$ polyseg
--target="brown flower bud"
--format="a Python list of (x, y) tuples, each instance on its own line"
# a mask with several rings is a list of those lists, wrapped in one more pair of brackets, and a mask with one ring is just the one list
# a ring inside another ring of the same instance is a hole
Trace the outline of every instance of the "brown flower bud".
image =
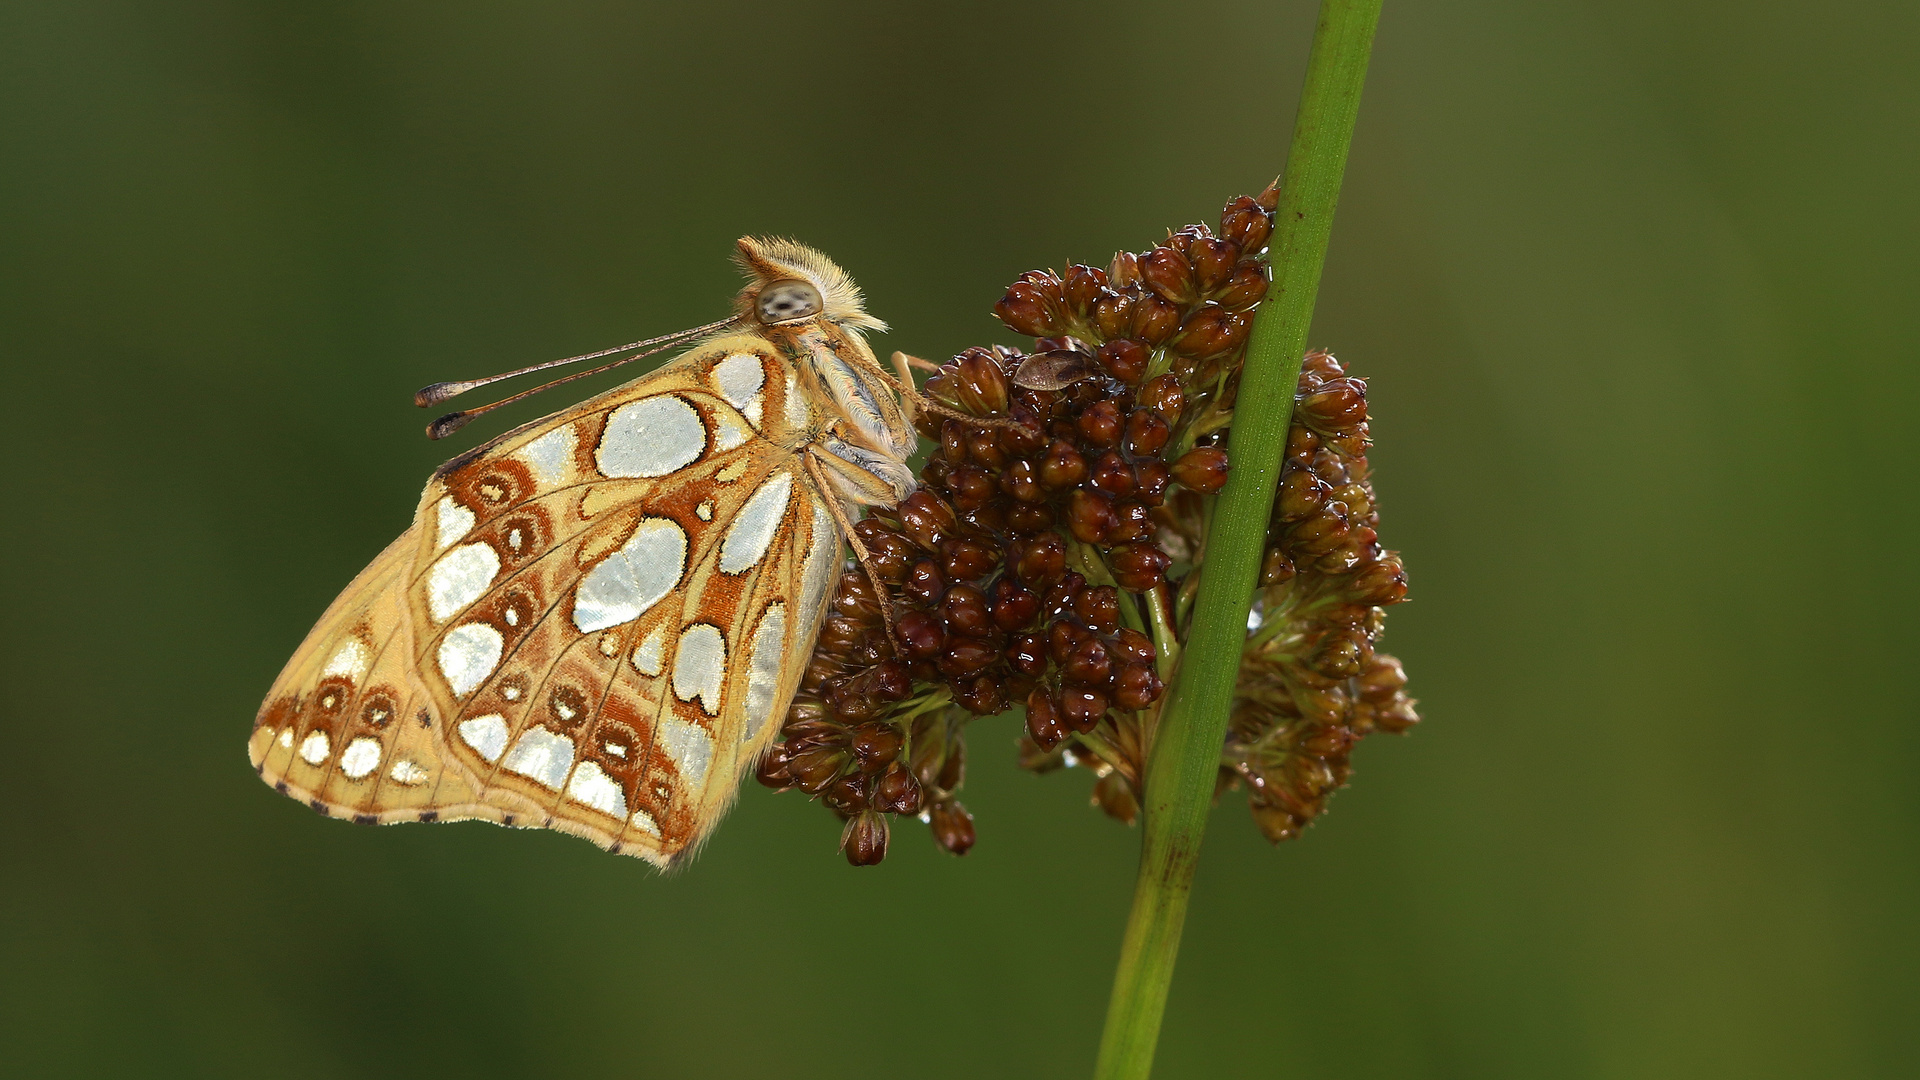
[(963, 855), (974, 845), (976, 837), (973, 819), (964, 806), (955, 800), (945, 800), (933, 805), (929, 812), (930, 825), (935, 841), (939, 846), (955, 855)]
[(849, 819), (843, 830), (841, 847), (850, 864), (856, 866), (876, 865), (884, 859), (888, 842), (889, 832), (885, 816), (867, 809)]
[(1133, 468), (1116, 452), (1108, 451), (1098, 457), (1091, 468), (1090, 479), (1095, 486), (1116, 496), (1125, 497), (1134, 494), (1135, 476)]
[(1347, 585), (1347, 596), (1357, 603), (1379, 606), (1394, 604), (1404, 599), (1408, 589), (1406, 576), (1398, 554), (1390, 553), (1362, 568)]
[(1233, 271), (1240, 256), (1238, 245), (1230, 241), (1209, 237), (1197, 237), (1189, 244), (1187, 255), (1192, 266), (1197, 288), (1201, 294), (1211, 293), (1225, 282)]
[(1108, 709), (1108, 698), (1103, 691), (1081, 686), (1070, 686), (1061, 691), (1058, 706), (1060, 722), (1078, 732), (1092, 732)]
[(776, 741), (756, 766), (756, 779), (764, 786), (779, 791), (788, 789), (793, 782), (787, 771), (786, 743)]
[(1106, 683), (1111, 675), (1111, 662), (1106, 650), (1098, 638), (1090, 637), (1075, 647), (1062, 668), (1063, 675), (1077, 684), (1097, 685)]
[(822, 802), (832, 809), (843, 814), (857, 813), (868, 807), (868, 778), (855, 770), (842, 774), (828, 785), (820, 795)]
[(1196, 447), (1180, 457), (1172, 467), (1172, 476), (1186, 487), (1203, 494), (1217, 493), (1224, 485), (1228, 477), (1229, 465), (1227, 454), (1221, 449), (1214, 447)]
[(943, 560), (942, 568), (947, 578), (953, 581), (964, 581), (977, 580), (992, 571), (999, 564), (1000, 556), (985, 545), (972, 540), (949, 540), (943, 544), (941, 549)]
[(1128, 628), (1117, 630), (1114, 646), (1116, 658), (1125, 663), (1151, 665), (1157, 659), (1157, 651), (1150, 638), (1138, 631)]
[(1330, 486), (1310, 472), (1302, 470), (1289, 470), (1284, 473), (1280, 484), (1275, 506), (1275, 515), (1281, 521), (1294, 521), (1306, 518), (1318, 512), (1326, 500), (1331, 490)]
[(1138, 456), (1150, 456), (1158, 454), (1170, 437), (1171, 429), (1166, 419), (1156, 410), (1148, 408), (1136, 408), (1127, 417), (1125, 431), (1125, 447), (1128, 453)]
[(1111, 772), (1097, 780), (1094, 787), (1092, 800), (1105, 814), (1131, 826), (1137, 818), (1138, 803), (1131, 786), (1118, 772)]
[(1051, 528), (1055, 519), (1052, 511), (1048, 506), (1020, 503), (1005, 508), (1004, 514), (1007, 527), (1013, 534), (1024, 537), (1031, 536)]
[(945, 484), (956, 508), (962, 510), (976, 509), (984, 505), (998, 494), (996, 481), (986, 470), (972, 465), (961, 465), (951, 469), (948, 473)]
[(1015, 499), (1025, 503), (1038, 503), (1047, 498), (1039, 483), (1037, 470), (1032, 462), (1025, 460), (1018, 460), (1011, 463), (1001, 474), (999, 483), (1003, 492)]
[(1179, 329), (1182, 311), (1181, 305), (1149, 292), (1135, 302), (1132, 315), (1131, 336), (1142, 340), (1150, 345), (1157, 346), (1165, 343)]
[(1187, 259), (1172, 247), (1160, 246), (1150, 250), (1140, 264), (1140, 273), (1145, 283), (1160, 297), (1177, 305), (1183, 305), (1192, 302), (1195, 296), (1192, 268)]
[(1002, 630), (1011, 631), (1028, 625), (1038, 613), (1040, 600), (1037, 595), (1007, 578), (1001, 578), (992, 589), (991, 612), (994, 624)]
[(1146, 346), (1130, 338), (1117, 338), (1102, 345), (1098, 353), (1098, 361), (1114, 378), (1129, 385), (1137, 384), (1144, 374), (1152, 357)]
[(948, 646), (936, 662), (940, 671), (951, 678), (959, 678), (976, 674), (988, 667), (999, 658), (999, 649), (992, 644), (975, 638), (962, 637), (950, 639)]
[[(1064, 664), (1080, 641), (1087, 637), (1090, 632), (1076, 622), (1069, 619), (1060, 619), (1050, 623), (1047, 629), (1047, 645), (1049, 657), (1057, 664)], [(1062, 606), (1070, 607), (1070, 603)]]
[(902, 614), (896, 621), (896, 638), (900, 644), (902, 653), (910, 659), (930, 659), (938, 655), (944, 647), (946, 640), (945, 630), (940, 621), (926, 611), (912, 610)]
[(936, 551), (955, 521), (952, 511), (931, 492), (921, 489), (907, 498), (896, 510), (904, 533), (917, 544), (927, 551)]
[(1114, 706), (1124, 710), (1139, 710), (1147, 707), (1159, 698), (1164, 687), (1156, 671), (1147, 664), (1129, 664), (1119, 669), (1113, 679)]
[(968, 457), (974, 463), (995, 471), (1005, 468), (1009, 457), (1003, 446), (1003, 429), (973, 429), (967, 433), (966, 448)]
[(1033, 690), (1027, 701), (1026, 727), (1029, 736), (1042, 750), (1051, 750), (1062, 742), (1068, 733), (1045, 689)]
[(1026, 633), (1015, 636), (1010, 642), (1004, 654), (1010, 665), (1018, 672), (1033, 677), (1043, 675), (1049, 662), (1045, 641), (1039, 634)]
[(811, 794), (818, 794), (832, 782), (848, 759), (847, 751), (831, 746), (815, 746), (799, 752), (791, 757), (787, 766), (787, 770), (796, 787)]
[(1264, 298), (1270, 286), (1265, 266), (1259, 262), (1247, 261), (1237, 266), (1215, 296), (1215, 301), (1228, 310), (1238, 312), (1250, 310)]
[(1173, 560), (1153, 543), (1135, 542), (1116, 547), (1109, 556), (1109, 564), (1119, 585), (1131, 591), (1145, 591), (1163, 580), (1163, 575)]
[(993, 671), (969, 679), (961, 679), (951, 683), (956, 703), (977, 715), (994, 715), (1006, 710), (1008, 699), (1003, 687), (1010, 684), (1010, 680), (1004, 679)]
[(1154, 409), (1162, 414), (1170, 425), (1177, 422), (1184, 405), (1184, 396), (1178, 377), (1169, 374), (1159, 376), (1147, 382), (1139, 392), (1139, 403), (1143, 406)]
[(951, 630), (961, 634), (976, 637), (984, 636), (992, 632), (993, 625), (986, 594), (976, 587), (962, 584), (951, 587), (942, 599), (940, 609)]
[(1038, 466), (1037, 473), (1040, 481), (1046, 488), (1056, 491), (1062, 491), (1077, 486), (1086, 479), (1088, 470), (1086, 459), (1070, 444), (1062, 440), (1056, 440)]
[(1120, 523), (1110, 498), (1102, 492), (1079, 488), (1073, 491), (1069, 497), (1066, 520), (1069, 529), (1075, 538), (1085, 543), (1100, 543)]
[(1073, 597), (1072, 606), (1073, 612), (1096, 631), (1102, 633), (1111, 633), (1117, 629), (1120, 616), (1120, 600), (1118, 591), (1110, 586), (1099, 586), (1082, 590)]
[(1188, 316), (1173, 339), (1171, 348), (1182, 355), (1198, 359), (1206, 359), (1223, 355), (1237, 347), (1245, 341), (1251, 325), (1250, 317), (1242, 313), (1230, 311), (1218, 305), (1207, 304)]
[(1257, 826), (1266, 839), (1275, 844), (1297, 837), (1304, 826), (1303, 822), (1284, 809), (1271, 803), (1249, 800), (1249, 807)]
[[(945, 591), (946, 583), (938, 565), (931, 559), (920, 559), (909, 568), (904, 581), (903, 591), (909, 599), (924, 604), (934, 603)], [(875, 613), (877, 619), (877, 607)]]
[(1106, 287), (1107, 275), (1103, 270), (1080, 264), (1070, 265), (1063, 280), (1063, 294), (1067, 304), (1078, 315), (1085, 316), (1100, 293)]
[[(1150, 539), (1154, 534), (1154, 526), (1147, 506), (1142, 502), (1128, 501), (1115, 506), (1116, 524), (1106, 535), (1106, 543), (1120, 543)], [(1158, 466), (1163, 473), (1165, 466), (1157, 462), (1147, 462), (1135, 467), (1136, 476), (1148, 466)]]
[(1361, 635), (1350, 631), (1343, 633), (1329, 633), (1320, 640), (1308, 662), (1317, 671), (1330, 678), (1343, 679), (1359, 675), (1371, 657), (1371, 648)]
[(1136, 297), (1133, 293), (1108, 290), (1102, 293), (1092, 306), (1091, 321), (1103, 338), (1112, 339), (1123, 338), (1131, 328)]
[(994, 313), (1005, 325), (1017, 332), (1035, 337), (1043, 337), (1059, 331), (1057, 310), (1062, 299), (1060, 291), (1061, 283), (1052, 274), (1041, 271), (1028, 272), (1015, 283), (995, 306)]
[(996, 362), (982, 350), (970, 350), (959, 358), (952, 385), (958, 402), (965, 411), (983, 416), (1003, 414), (1008, 406), (1008, 388), (1005, 376)]
[(1259, 581), (1260, 587), (1269, 587), (1285, 583), (1295, 576), (1295, 568), (1282, 549), (1277, 546), (1266, 548), (1261, 568)]
[(1082, 411), (1075, 421), (1075, 425), (1085, 443), (1098, 447), (1107, 447), (1115, 445), (1123, 429), (1123, 422), (1118, 404), (1110, 399), (1099, 401)]
[(1016, 567), (1016, 574), (1020, 581), (1030, 587), (1046, 587), (1056, 581), (1064, 570), (1066, 549), (1063, 539), (1055, 533), (1045, 532), (1023, 545)]
[(1349, 428), (1366, 420), (1366, 395), (1364, 382), (1355, 378), (1340, 378), (1325, 383), (1318, 389), (1298, 400), (1298, 409), (1306, 422), (1323, 431)]
[(893, 761), (875, 784), (872, 801), (876, 809), (886, 813), (901, 814), (915, 814), (920, 811), (923, 799), (922, 788), (912, 772), (901, 762)]
[(893, 724), (871, 722), (860, 725), (851, 732), (851, 746), (860, 770), (869, 773), (878, 771), (893, 763), (903, 744), (902, 734)]
[(1108, 286), (1114, 289), (1121, 289), (1140, 284), (1141, 280), (1138, 256), (1132, 252), (1120, 251), (1114, 255), (1107, 270)]
[(1222, 214), (1220, 235), (1235, 244), (1242, 252), (1253, 253), (1263, 249), (1272, 230), (1271, 207), (1264, 207), (1253, 198), (1242, 195), (1228, 203)]

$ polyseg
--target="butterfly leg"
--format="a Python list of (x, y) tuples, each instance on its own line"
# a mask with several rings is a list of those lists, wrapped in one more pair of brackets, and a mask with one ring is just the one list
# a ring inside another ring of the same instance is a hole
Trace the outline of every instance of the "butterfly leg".
[(910, 411), (922, 410), (979, 427), (1025, 430), (1020, 421), (1008, 418), (985, 418), (962, 412), (943, 405), (918, 390), (911, 373), (914, 368), (937, 371), (940, 367), (925, 360), (896, 350), (891, 356), (897, 374), (887, 374)]
[(875, 592), (890, 646), (897, 641), (892, 611), (891, 595), (877, 571), (871, 553), (854, 529), (839, 498), (834, 496), (835, 488), (812, 453), (803, 454), (803, 467), (820, 492), (830, 512), (841, 528), (858, 561), (863, 568)]

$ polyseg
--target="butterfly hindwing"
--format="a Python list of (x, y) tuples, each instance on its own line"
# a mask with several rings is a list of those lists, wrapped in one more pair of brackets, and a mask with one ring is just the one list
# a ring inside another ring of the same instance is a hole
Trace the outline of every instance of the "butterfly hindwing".
[(264, 778), (329, 814), (369, 821), (481, 819), (558, 828), (663, 864), (703, 839), (727, 808), (740, 775), (771, 742), (791, 695), (823, 613), (844, 540), (821, 494), (807, 479), (798, 449), (815, 432), (816, 416), (788, 364), (757, 334), (734, 334), (710, 341), (652, 374), (512, 433), (444, 465), (424, 491), (414, 524), (335, 602), (283, 672), (258, 717), (250, 751)]

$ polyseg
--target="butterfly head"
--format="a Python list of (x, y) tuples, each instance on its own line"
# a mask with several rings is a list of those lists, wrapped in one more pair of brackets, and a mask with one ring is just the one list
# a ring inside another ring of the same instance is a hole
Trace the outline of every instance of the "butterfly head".
[(767, 327), (800, 326), (821, 318), (847, 329), (885, 331), (886, 323), (864, 312), (862, 294), (847, 273), (817, 250), (787, 239), (742, 237), (737, 243), (737, 258), (750, 279), (737, 301), (741, 316)]

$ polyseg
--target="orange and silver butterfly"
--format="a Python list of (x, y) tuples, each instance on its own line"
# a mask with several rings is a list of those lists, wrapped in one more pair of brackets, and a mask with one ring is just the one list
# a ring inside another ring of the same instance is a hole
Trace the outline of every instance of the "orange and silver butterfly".
[[(410, 526), (336, 598), (278, 677), (256, 719), (249, 756), (265, 781), (323, 814), (366, 824), (474, 819), (566, 831), (664, 867), (697, 848), (732, 804), (740, 781), (774, 740), (809, 657), (842, 565), (850, 518), (860, 505), (893, 506), (912, 492), (913, 408), (936, 408), (914, 391), (906, 355), (894, 354), (898, 381), (875, 360), (862, 332), (882, 329), (847, 274), (816, 251), (790, 241), (740, 239), (737, 254), (750, 279), (728, 320), (576, 360), (667, 343), (692, 346), (656, 371), (457, 456), (433, 473)], [(429, 386), (417, 399), (427, 405), (493, 379)], [(429, 429), (437, 438), (485, 409), (449, 414)]]

